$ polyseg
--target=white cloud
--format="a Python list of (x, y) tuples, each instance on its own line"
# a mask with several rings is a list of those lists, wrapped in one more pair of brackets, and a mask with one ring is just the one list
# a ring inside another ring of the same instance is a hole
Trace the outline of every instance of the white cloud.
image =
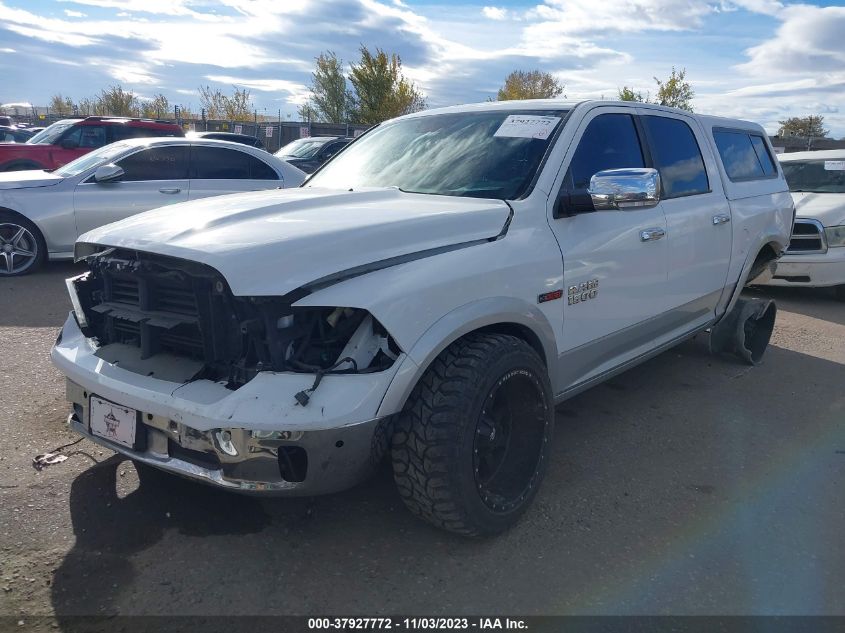
[[(758, 119), (767, 125), (786, 115), (806, 113), (809, 107), (829, 114), (828, 126), (840, 135), (845, 134), (845, 116), (835, 111), (845, 97), (845, 7), (819, 7), (782, 0), (537, 0), (528, 8), (508, 2), (488, 5), (446, 4), (441, 0), (410, 6), (403, 0), (71, 0), (61, 20), (23, 0), (0, 0), (0, 53), (24, 50), (18, 42), (26, 42), (27, 54), (46, 70), (36, 78), (7, 65), (8, 83), (20, 89), (8, 98), (46, 101), (52, 89), (84, 96), (102, 87), (84, 82), (111, 80), (182, 99), (197, 95), (195, 86), (207, 80), (228, 91), (232, 83), (251, 89), (257, 106), (281, 98), (289, 104), (300, 103), (306, 94), (315, 57), (323, 50), (335, 50), (346, 62), (355, 59), (360, 43), (400, 53), (406, 73), (422, 86), (432, 106), (483, 100), (494, 93), (513, 68), (548, 70), (564, 83), (569, 98), (612, 98), (623, 84), (645, 91), (654, 87), (652, 75), (665, 76), (673, 63), (686, 68), (697, 94), (694, 106), (701, 111)], [(710, 25), (723, 20), (756, 20), (745, 54), (713, 52), (719, 63), (708, 60), (704, 43), (724, 37)], [(84, 6), (98, 7), (94, 18), (78, 19)], [(771, 33), (760, 34), (765, 25), (773, 25)]]
[(485, 6), (482, 10), (483, 15), (488, 18), (494, 20), (505, 20), (508, 16), (508, 11), (503, 8), (491, 6)]

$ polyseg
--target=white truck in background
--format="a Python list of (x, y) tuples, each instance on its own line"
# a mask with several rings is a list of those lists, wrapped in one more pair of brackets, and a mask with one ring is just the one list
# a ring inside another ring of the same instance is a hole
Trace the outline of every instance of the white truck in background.
[(140, 463), (235, 491), (257, 494), (308, 495), (337, 491), (359, 482), (389, 452), (399, 492), (410, 511), (437, 526), (467, 535), (492, 535), (512, 525), (533, 500), (550, 459), (555, 404), (708, 329), (713, 349), (733, 349), (748, 362), (759, 363), (775, 322), (774, 303), (738, 299), (747, 282), (768, 276), (789, 242), (795, 209), (764, 129), (754, 123), (709, 117), (647, 104), (542, 100), (498, 102), (425, 111), (382, 123), (347, 147), (297, 189), (223, 196), (157, 210), (89, 232), (76, 245), (76, 255), (91, 271), (67, 282), (74, 307), (52, 352), (53, 361), (66, 376), (74, 430)]
[(839, 300), (845, 301), (845, 150), (826, 150), (791, 153), (780, 155), (781, 164), (796, 206), (796, 217), (791, 242), (784, 257), (779, 261), (773, 277), (767, 281), (767, 285), (801, 287), (830, 287)]

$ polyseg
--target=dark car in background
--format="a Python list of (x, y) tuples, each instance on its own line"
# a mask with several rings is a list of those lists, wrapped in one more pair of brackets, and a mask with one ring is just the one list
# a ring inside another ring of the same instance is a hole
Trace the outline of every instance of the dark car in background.
[(58, 121), (33, 136), (24, 143), (10, 143), (0, 144), (0, 171), (11, 171), (37, 169), (52, 170), (64, 165), (93, 150), (117, 141), (140, 137), (185, 136), (180, 125), (171, 122), (134, 118), (98, 117), (93, 116), (80, 119), (67, 119)]
[(35, 133), (28, 129), (11, 126), (0, 125), (0, 143), (26, 143)]
[(198, 132), (189, 132), (186, 136), (190, 138), (200, 138), (210, 140), (219, 140), (233, 142), (261, 149), (265, 149), (263, 142), (259, 138), (244, 134), (210, 131), (202, 131)]
[(276, 152), (275, 155), (305, 172), (310, 174), (354, 140), (353, 138), (331, 136), (327, 137), (310, 137), (297, 139), (286, 145)]

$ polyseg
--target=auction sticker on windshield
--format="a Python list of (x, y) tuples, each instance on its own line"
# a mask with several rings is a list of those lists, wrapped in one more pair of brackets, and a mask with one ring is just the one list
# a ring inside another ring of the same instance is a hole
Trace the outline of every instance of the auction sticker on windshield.
[(137, 414), (136, 410), (116, 404), (92, 395), (89, 402), (90, 422), (90, 430), (93, 434), (131, 448), (134, 447), (135, 442)]
[(845, 160), (828, 160), (824, 162), (824, 169), (827, 171), (845, 171)]
[(557, 117), (530, 115), (509, 115), (494, 134), (494, 137), (527, 138), (544, 140), (548, 138), (561, 118)]

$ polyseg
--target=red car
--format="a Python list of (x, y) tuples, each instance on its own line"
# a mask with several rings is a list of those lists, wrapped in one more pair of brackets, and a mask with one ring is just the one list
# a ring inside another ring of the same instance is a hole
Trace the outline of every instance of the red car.
[(141, 137), (184, 136), (181, 127), (174, 123), (146, 119), (101, 117), (89, 117), (82, 119), (65, 119), (52, 124), (22, 144), (0, 144), (0, 171), (9, 171), (33, 169), (52, 170), (72, 161), (94, 149), (124, 139)]

